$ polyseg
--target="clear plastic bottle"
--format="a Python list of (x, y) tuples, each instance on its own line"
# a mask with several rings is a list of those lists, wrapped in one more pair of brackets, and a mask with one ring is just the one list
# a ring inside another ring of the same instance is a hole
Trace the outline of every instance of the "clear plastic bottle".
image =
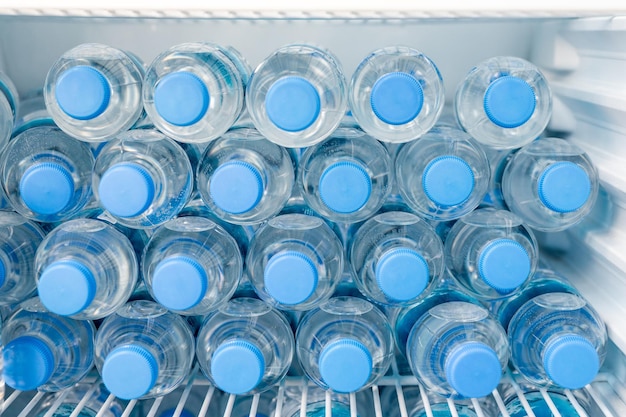
[(339, 125), (347, 109), (347, 87), (343, 72), (338, 61), (330, 52), (311, 45), (294, 44), (282, 47), (272, 53), (254, 70), (246, 90), (246, 104), (247, 110), (255, 126), (268, 140), (287, 147), (307, 147), (319, 142), (329, 136)]
[(20, 98), (19, 108), (17, 113), (15, 122), (11, 136), (14, 137), (28, 129), (39, 126), (56, 126), (52, 118), (46, 108), (42, 90), (38, 89), (30, 92)]
[(150, 293), (155, 300), (165, 307), (180, 314), (189, 315), (204, 315), (224, 305), (236, 291), (243, 269), (243, 261), (237, 243), (224, 229), (207, 218), (194, 216), (186, 216), (171, 220), (155, 231), (145, 248), (141, 262), (143, 278)]
[(273, 218), (258, 229), (251, 243), (246, 260), (246, 266), (250, 280), (259, 297), (271, 305), (281, 309), (294, 310), (310, 310), (330, 298), (341, 277), (344, 266), (343, 249), (341, 243), (333, 231), (321, 218), (299, 214), (285, 214)]
[(518, 215), (531, 227), (540, 231), (551, 232), (561, 231), (581, 221), (591, 210), (598, 195), (599, 183), (597, 170), (587, 154), (576, 145), (566, 140), (555, 138), (547, 138), (537, 140), (518, 151), (508, 163), (504, 171), (502, 181), (502, 189), (505, 201), (511, 211)]
[(606, 355), (607, 334), (605, 326), (599, 315), (582, 297), (571, 293), (553, 292), (537, 296), (526, 302), (515, 314), (509, 323), (508, 332), (511, 349), (511, 360), (516, 369), (533, 384), (541, 386), (554, 385), (569, 389), (583, 388), (595, 378)]
[[(77, 417), (96, 417), (96, 415), (103, 417), (121, 417), (124, 411), (126, 404), (118, 399), (114, 399), (107, 403), (107, 400), (110, 394), (106, 389), (104, 385), (100, 383), (93, 389), (93, 384), (89, 383), (81, 383), (63, 392), (53, 393), (45, 395), (33, 410), (27, 415), (34, 417), (71, 417), (75, 412), (77, 408), (80, 408)], [(82, 407), (78, 407), (83, 398), (89, 394), (89, 398)], [(51, 415), (48, 414), (52, 408), (55, 408)], [(130, 415), (137, 417), (137, 413)], [(98, 414), (102, 409), (106, 410)]]
[(525, 60), (515, 57), (498, 56), (485, 60), (473, 68), (457, 88), (454, 105), (458, 120), (463, 129), (482, 144), (501, 149), (509, 149), (522, 147), (537, 138), (546, 127), (550, 119), (552, 110), (552, 97), (547, 81), (537, 67)]
[(285, 204), (292, 192), (294, 181), (294, 173), (293, 162), (287, 150), (265, 139), (257, 130), (249, 128), (233, 129), (208, 146), (202, 156), (196, 175), (197, 188), (205, 204), (221, 219), (237, 224), (257, 224), (277, 214)]
[(419, 140), (405, 145), (399, 150), (395, 163), (396, 179), (400, 194), (407, 205), (424, 217), (437, 221), (457, 219), (470, 212), (480, 204), (488, 189), (490, 174), (489, 164), (485, 153), (479, 144), (463, 131), (446, 126), (434, 128)]
[(333, 222), (352, 223), (364, 220), (379, 210), (387, 198), (391, 189), (393, 164), (387, 151), (383, 145), (357, 128), (338, 128), (329, 138), (318, 144), (307, 149), (302, 156), (298, 167), (297, 182), (299, 190), (310, 207)]
[(87, 142), (97, 142), (109, 140), (118, 134), (132, 127), (142, 115), (143, 109), (141, 98), (142, 81), (144, 74), (143, 66), (134, 55), (125, 52), (109, 46), (95, 43), (80, 44), (66, 52), (52, 65), (45, 80), (44, 93), (47, 108), (58, 127), (71, 136)]
[(10, 138), (16, 121), (19, 108), (19, 98), (17, 90), (9, 77), (0, 71), (0, 149), (4, 148), (9, 139)]
[(254, 298), (242, 297), (233, 299), (205, 319), (197, 338), (196, 354), (198, 362), (205, 376), (216, 386), (224, 392), (241, 395), (254, 394), (269, 390), (274, 385), (280, 382), (287, 372), (292, 360), (294, 348), (294, 340), (292, 330), (283, 315), (264, 302)]
[(443, 275), (444, 267), (443, 244), (435, 232), (426, 222), (413, 214), (399, 211), (390, 211), (374, 216), (363, 224), (353, 236), (350, 251), (350, 263), (354, 272), (355, 283), (364, 295), (376, 302), (392, 306), (401, 306), (415, 303), (432, 289)]
[(445, 241), (445, 255), (447, 266), (459, 283), (475, 296), (483, 300), (507, 297), (528, 283), (536, 269), (539, 255), (539, 249), (532, 230), (525, 225), (519, 217), (509, 211), (484, 208), (475, 211), (459, 219), (451, 229)]
[(49, 313), (36, 297), (21, 303), (18, 310), (5, 322), (2, 332), (4, 371), (4, 382), (12, 388), (25, 391), (36, 389), (43, 391), (58, 391), (71, 387), (85, 377), (94, 364), (94, 342), (95, 328), (93, 323), (87, 320), (79, 321)]
[(0, 306), (10, 306), (19, 303), (34, 295), (36, 290), (35, 267), (35, 254), (44, 237), (44, 233), (38, 225), (16, 213), (7, 211), (0, 211)]
[(109, 315), (126, 303), (135, 288), (138, 278), (138, 264), (134, 249), (126, 236), (104, 221), (92, 219), (75, 219), (64, 223), (51, 231), (38, 248), (35, 263), (38, 290), (41, 301), (46, 308), (56, 314), (67, 316), (77, 319), (99, 319)]
[(349, 97), (352, 114), (364, 131), (379, 140), (394, 143), (404, 143), (419, 138), (434, 126), (444, 106), (444, 87), (442, 78), (435, 64), (425, 55), (419, 51), (405, 46), (392, 46), (373, 51), (359, 64), (352, 77)]
[(251, 70), (242, 55), (232, 47), (223, 47), (209, 42), (194, 42), (176, 45), (158, 55), (148, 67), (143, 85), (143, 103), (147, 113), (156, 127), (169, 136), (181, 142), (196, 143), (208, 142), (224, 134), (234, 123), (240, 115), (244, 107), (244, 92)]
[(175, 217), (184, 207), (190, 198), (193, 187), (193, 171), (188, 157), (180, 145), (156, 130), (137, 129), (122, 134), (107, 144), (100, 153), (95, 163), (92, 181), (95, 194), (103, 208), (122, 225), (134, 228), (152, 228), (158, 226)]
[(92, 196), (91, 185), (91, 172), (95, 163), (91, 151), (87, 145), (67, 135), (57, 128), (50, 126), (40, 126), (26, 130), (14, 138), (4, 150), (0, 159), (4, 192), (13, 208), (27, 218), (41, 222), (53, 222), (65, 220), (77, 214), (88, 202)]
[(131, 301), (105, 319), (99, 328), (96, 336), (95, 363), (104, 383), (109, 391), (119, 398), (126, 399), (147, 399), (168, 394), (182, 384), (188, 376), (194, 359), (194, 339), (188, 324), (181, 316), (170, 312), (157, 304), (146, 300)]
[(578, 291), (563, 277), (550, 270), (543, 268), (538, 268), (531, 281), (518, 292), (504, 299), (493, 302), (490, 306), (491, 311), (496, 315), (503, 328), (508, 329), (509, 323), (514, 314), (528, 301), (535, 297), (543, 294), (555, 292), (579, 295)]
[(349, 393), (364, 389), (372, 385), (387, 372), (393, 357), (393, 334), (388, 320), (380, 310), (368, 301), (359, 298), (342, 296), (332, 298), (317, 308), (307, 313), (299, 323), (296, 335), (296, 353), (299, 362), (308, 377), (320, 387), (340, 393)]

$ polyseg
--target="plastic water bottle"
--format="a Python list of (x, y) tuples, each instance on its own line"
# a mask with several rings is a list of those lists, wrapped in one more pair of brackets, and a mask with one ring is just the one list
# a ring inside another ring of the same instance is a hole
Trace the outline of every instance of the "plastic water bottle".
[(321, 218), (299, 214), (287, 214), (274, 217), (258, 229), (250, 245), (246, 260), (246, 266), (250, 281), (259, 297), (271, 305), (281, 309), (306, 310), (312, 309), (330, 298), (341, 277), (344, 266), (343, 249), (341, 243), (333, 231)]
[(508, 332), (511, 349), (511, 360), (516, 369), (528, 380), (535, 385), (544, 386), (553, 384), (568, 389), (579, 389), (590, 383), (597, 374), (606, 354), (607, 335), (605, 326), (597, 312), (580, 296), (568, 293), (554, 292), (537, 296), (526, 302), (515, 314), (509, 323)]
[(423, 217), (437, 221), (457, 219), (470, 212), (481, 203), (489, 185), (490, 172), (488, 160), (480, 145), (465, 132), (445, 126), (434, 128), (418, 141), (404, 145), (398, 152), (395, 164), (396, 179), (400, 194), (406, 204)]
[(244, 91), (251, 70), (242, 55), (237, 50), (205, 42), (177, 44), (158, 55), (148, 67), (143, 85), (143, 103), (147, 113), (154, 124), (160, 131), (181, 142), (198, 143), (210, 141), (224, 134), (234, 123), (241, 113), (244, 106)]
[[(197, 384), (196, 380), (189, 392), (182, 406), (180, 404), (184, 391), (187, 387), (182, 385), (174, 391), (162, 398), (156, 417), (196, 417), (199, 415), (209, 387), (203, 384)], [(218, 417), (224, 415), (224, 409), (226, 398), (220, 391), (216, 390), (212, 394), (210, 403), (205, 415)], [(248, 417), (248, 415), (237, 415), (232, 412), (231, 417)], [(181, 408), (180, 414), (175, 413), (180, 406)]]
[[(304, 387), (300, 385), (286, 386), (284, 390), (284, 401), (282, 405), (282, 417), (300, 417), (302, 414), (302, 407), (305, 406), (305, 417), (323, 417), (327, 416), (336, 417), (351, 417), (351, 403), (355, 408), (357, 417), (373, 417), (374, 407), (371, 394), (364, 392), (358, 392), (354, 397), (354, 401), (352, 404), (350, 399), (350, 395), (323, 390), (316, 386), (307, 386), (306, 401), (304, 401)], [(330, 414), (326, 414), (327, 401), (329, 401), (329, 408)], [(383, 408), (384, 412), (388, 411)]]
[(164, 395), (174, 390), (185, 381), (191, 369), (194, 357), (194, 341), (192, 333), (186, 321), (180, 316), (150, 301), (139, 300), (130, 302), (105, 319), (99, 328), (96, 337), (95, 364), (108, 390), (116, 396), (123, 399), (145, 399)]
[(257, 224), (277, 214), (285, 204), (291, 194), (294, 182), (294, 173), (293, 162), (288, 152), (283, 148), (267, 140), (255, 129), (241, 128), (230, 131), (207, 147), (201, 158), (196, 177), (197, 188), (205, 204), (221, 219), (237, 224)]
[(559, 293), (568, 293), (576, 295), (580, 295), (578, 291), (566, 280), (566, 278), (557, 274), (553, 271), (543, 268), (538, 268), (531, 281), (519, 291), (504, 299), (493, 302), (490, 306), (491, 311), (496, 315), (504, 329), (508, 329), (509, 323), (515, 313), (528, 301), (535, 297), (543, 294), (556, 292)]
[(187, 216), (171, 220), (156, 230), (145, 248), (141, 263), (144, 280), (150, 293), (155, 300), (165, 307), (180, 314), (189, 315), (204, 315), (224, 305), (235, 292), (243, 271), (243, 261), (236, 241), (220, 226), (205, 217)]
[(539, 251), (533, 232), (525, 225), (519, 217), (509, 211), (487, 208), (476, 210), (458, 220), (448, 234), (445, 244), (445, 255), (447, 266), (459, 283), (475, 296), (483, 300), (507, 297), (525, 285), (531, 278), (537, 266)]
[(419, 138), (433, 127), (443, 109), (444, 101), (444, 87), (442, 78), (435, 64), (425, 55), (419, 51), (403, 46), (392, 46), (373, 51), (359, 64), (352, 77), (349, 96), (352, 113), (359, 124), (368, 134), (382, 141), (396, 143), (406, 142)]
[(157, 131), (140, 129), (127, 132), (108, 143), (100, 153), (95, 163), (93, 175), (93, 189), (103, 208), (121, 224), (134, 228), (152, 228), (158, 226), (175, 217), (183, 208), (189, 199), (193, 188), (193, 174), (190, 162), (185, 152), (176, 142)]
[[(518, 384), (521, 389), (530, 409), (536, 417), (552, 417), (554, 415), (539, 388), (519, 380)], [(499, 390), (507, 411), (510, 417), (527, 417), (530, 415), (528, 410), (521, 400), (512, 385), (508, 384), (503, 384)], [(546, 392), (556, 409), (562, 417), (578, 417), (581, 415), (575, 408), (564, 392), (556, 387), (551, 387)], [(593, 406), (591, 400), (584, 390), (570, 391), (587, 416), (592, 416), (604, 414), (597, 407)], [(502, 417), (502, 413), (497, 416)]]
[(10, 138), (14, 125), (16, 121), (19, 107), (19, 98), (17, 90), (9, 77), (0, 71), (0, 149), (3, 148)]
[(19, 108), (16, 117), (15, 123), (13, 127), (12, 138), (29, 129), (38, 126), (56, 126), (46, 107), (42, 90), (35, 90), (20, 98)]
[(389, 322), (381, 311), (368, 301), (354, 297), (333, 297), (319, 307), (306, 314), (298, 325), (296, 336), (296, 353), (299, 362), (308, 377), (320, 387), (340, 393), (349, 393), (364, 389), (372, 385), (387, 372), (393, 357), (393, 335)]
[(343, 72), (338, 61), (330, 52), (310, 45), (295, 44), (282, 47), (275, 51), (254, 70), (246, 90), (246, 104), (247, 110), (255, 126), (268, 140), (287, 147), (307, 147), (319, 142), (330, 135), (339, 125), (347, 109), (347, 87)]
[(4, 150), (0, 159), (4, 191), (12, 207), (18, 212), (27, 218), (41, 222), (52, 222), (65, 220), (75, 215), (87, 204), (91, 197), (91, 174), (94, 164), (94, 159), (88, 146), (70, 137), (57, 128), (48, 126), (30, 128), (15, 137)]
[(355, 284), (368, 298), (380, 303), (393, 306), (413, 304), (437, 284), (444, 270), (443, 244), (432, 228), (423, 220), (413, 214), (397, 211), (391, 211), (374, 216), (360, 227), (353, 237), (350, 252), (350, 263), (354, 271)]
[(92, 219), (76, 219), (64, 223), (51, 231), (38, 248), (35, 263), (38, 293), (44, 306), (53, 313), (79, 319), (98, 319), (109, 315), (126, 303), (135, 288), (138, 277), (138, 265), (134, 249), (126, 236), (104, 221)]
[[(35, 417), (71, 417), (76, 410), (79, 409), (77, 417), (95, 417), (102, 409), (106, 410), (99, 414), (103, 417), (121, 417), (124, 411), (126, 404), (118, 399), (106, 402), (110, 394), (106, 389), (103, 384), (98, 384), (94, 387), (92, 383), (81, 383), (62, 392), (46, 394), (29, 415)], [(88, 400), (81, 406), (78, 405), (88, 396)], [(50, 410), (54, 410), (50, 416)]]
[(598, 194), (599, 182), (597, 170), (587, 154), (577, 146), (565, 140), (556, 138), (548, 138), (538, 140), (524, 147), (515, 154), (505, 168), (502, 180), (502, 189), (505, 200), (511, 211), (517, 214), (531, 227), (540, 231), (551, 232), (561, 231), (581, 221), (591, 210)]
[(16, 213), (7, 211), (0, 211), (0, 306), (10, 306), (19, 303), (34, 295), (36, 290), (35, 267), (35, 254), (38, 247), (44, 237), (44, 233), (39, 226)]
[(502, 188), (502, 182), (503, 174), (507, 164), (514, 155), (517, 150), (499, 150), (485, 146), (484, 149), (490, 164), (491, 171), (489, 187), (482, 204), (493, 207), (497, 209), (509, 210), (504, 198)]
[[(452, 404), (457, 414), (453, 414), (448, 403), (446, 398), (427, 392), (421, 393), (419, 386), (402, 386), (402, 395), (407, 412), (408, 417), (428, 417), (428, 408), (431, 412), (433, 417), (477, 417), (477, 412), (470, 400), (457, 400)], [(402, 414), (398, 399), (398, 394), (396, 388), (392, 386), (382, 388), (380, 397), (381, 407), (385, 411), (385, 415), (391, 417), (401, 417)], [(487, 397), (478, 401), (484, 416), (495, 416), (496, 406), (490, 398)]]
[(551, 117), (552, 107), (551, 91), (545, 78), (538, 68), (521, 58), (500, 56), (487, 59), (472, 69), (458, 87), (454, 103), (458, 121), (469, 134), (482, 144), (501, 149), (509, 149), (522, 147), (537, 138), (546, 127)]
[(4, 370), (4, 382), (14, 389), (25, 391), (36, 389), (43, 391), (58, 391), (71, 387), (85, 377), (93, 365), (94, 359), (94, 342), (95, 328), (92, 322), (87, 320), (79, 321), (49, 313), (36, 297), (20, 303), (20, 309), (6, 321), (2, 330)]
[(509, 347), (505, 332), (494, 317), (473, 298), (455, 288), (454, 284), (445, 282), (419, 303), (401, 310), (395, 317), (395, 333), (397, 345), (407, 358), (412, 371), (426, 389), (445, 397), (460, 399), (486, 396), (496, 388), (509, 358)]
[(241, 297), (233, 299), (206, 318), (197, 337), (196, 356), (201, 369), (210, 382), (226, 393), (242, 395), (254, 394), (266, 391), (282, 380), (290, 366), (293, 357), (294, 345), (293, 333), (287, 321), (281, 313), (262, 301), (254, 298)]
[(347, 223), (353, 223), (364, 220), (380, 209), (389, 194), (391, 188), (393, 164), (385, 147), (373, 138), (354, 128), (339, 128), (326, 140), (307, 149), (299, 162), (297, 184), (307, 204), (313, 209), (332, 221)]
[(44, 93), (47, 108), (57, 125), (67, 134), (83, 141), (94, 142), (109, 140), (121, 132), (127, 130), (136, 123), (142, 114), (143, 108), (141, 98), (142, 81), (144, 74), (143, 64), (133, 55), (109, 46), (95, 43), (87, 43), (75, 47), (66, 52), (52, 65), (45, 80)]

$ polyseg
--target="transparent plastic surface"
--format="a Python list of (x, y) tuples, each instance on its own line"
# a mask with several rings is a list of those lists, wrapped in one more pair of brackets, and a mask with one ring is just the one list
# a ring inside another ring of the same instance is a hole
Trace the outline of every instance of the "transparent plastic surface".
[(353, 223), (365, 220), (380, 209), (391, 191), (393, 163), (385, 147), (377, 141), (356, 128), (338, 128), (329, 138), (318, 144), (307, 149), (302, 156), (298, 165), (297, 185), (307, 204), (314, 210), (333, 222)]
[(180, 314), (191, 315), (204, 315), (224, 305), (231, 297), (236, 289), (243, 271), (243, 261), (237, 243), (224, 229), (207, 218), (194, 216), (186, 216), (171, 220), (155, 231), (145, 249), (141, 264), (144, 281), (153, 298), (163, 306)]
[[(47, 394), (38, 404), (29, 416), (38, 417), (71, 417), (85, 396), (90, 396), (84, 404), (76, 417), (96, 417), (97, 414), (101, 417), (121, 417), (126, 405), (123, 401), (116, 399), (107, 403), (107, 399), (110, 393), (108, 392), (103, 384), (97, 384), (94, 388), (93, 384), (87, 383), (81, 383), (63, 392)], [(55, 405), (60, 400), (61, 402), (51, 415), (47, 414)]]
[(310, 310), (330, 298), (341, 277), (344, 268), (343, 249), (341, 243), (333, 231), (321, 218), (300, 214), (285, 214), (273, 218), (258, 229), (251, 243), (246, 260), (246, 266), (250, 280), (259, 297), (271, 305), (281, 309), (294, 310)]
[(208, 142), (224, 134), (234, 123), (241, 113), (244, 106), (244, 90), (251, 71), (243, 56), (236, 50), (205, 42), (177, 44), (158, 55), (148, 67), (143, 85), (143, 103), (147, 113), (154, 124), (160, 131), (181, 142), (196, 143)]
[(441, 278), (444, 268), (443, 244), (433, 229), (423, 220), (413, 214), (397, 211), (390, 211), (374, 216), (363, 224), (354, 235), (350, 247), (350, 264), (354, 272), (355, 283), (366, 296), (376, 302), (392, 306), (411, 305), (428, 294)]
[(487, 59), (473, 68), (457, 88), (455, 100), (455, 110), (460, 126), (482, 144), (501, 149), (509, 149), (522, 147), (539, 137), (547, 125), (552, 113), (552, 97), (547, 81), (537, 67), (521, 58), (500, 56)]
[(189, 159), (180, 145), (156, 130), (137, 129), (123, 133), (108, 143), (99, 154), (94, 167), (92, 181), (94, 192), (100, 203), (115, 220), (123, 225), (134, 228), (152, 228), (160, 225), (173, 218), (183, 209), (190, 197), (193, 187), (193, 173)]
[(59, 391), (71, 387), (85, 377), (94, 364), (94, 343), (95, 327), (91, 321), (79, 321), (49, 313), (40, 302), (38, 298), (32, 298), (19, 304), (19, 308), (5, 323), (2, 330), (4, 370), (4, 382), (13, 388), (21, 390)]
[(38, 247), (44, 237), (44, 233), (36, 223), (29, 221), (17, 213), (5, 211), (0, 211), (0, 305), (7, 306), (17, 304), (34, 295), (36, 290), (35, 267), (35, 254)]
[(63, 54), (52, 66), (47, 75), (44, 87), (44, 92), (47, 108), (58, 127), (71, 136), (87, 142), (96, 142), (110, 140), (116, 135), (132, 127), (142, 115), (143, 108), (141, 98), (142, 81), (144, 73), (143, 67), (135, 56), (106, 45), (90, 43), (76, 46)]
[(96, 337), (95, 364), (102, 377), (107, 389), (118, 397), (124, 399), (140, 399), (151, 398), (168, 394), (183, 383), (191, 370), (194, 357), (194, 339), (188, 324), (182, 317), (150, 301), (138, 300), (130, 302), (105, 319), (99, 328)]
[(472, 211), (481, 203), (488, 189), (490, 174), (489, 164), (485, 153), (477, 142), (464, 132), (447, 126), (441, 126), (432, 129), (418, 141), (406, 144), (398, 150), (395, 165), (395, 174), (399, 192), (406, 204), (422, 216), (432, 220), (440, 221), (457, 219)]
[[(520, 381), (519, 386), (530, 408), (536, 417), (550, 417), (554, 415), (539, 387)], [(505, 405), (507, 411), (511, 417), (526, 417), (529, 415), (523, 403), (512, 385), (508, 384), (503, 384), (498, 390)], [(564, 391), (555, 387), (550, 387), (546, 392), (558, 412), (564, 417), (578, 417), (580, 415)], [(604, 413), (598, 409), (586, 392), (582, 390), (569, 391), (576, 401), (589, 416), (603, 415)], [(502, 417), (502, 413), (497, 416)]]
[(42, 90), (35, 90), (20, 98), (20, 104), (13, 129), (12, 136), (13, 138), (28, 129), (39, 126), (50, 126), (55, 127), (55, 124), (46, 108)]
[(287, 150), (265, 139), (256, 129), (242, 128), (232, 130), (208, 146), (202, 156), (196, 175), (197, 188), (207, 206), (221, 219), (237, 224), (257, 224), (277, 214), (285, 204), (292, 191), (294, 182), (294, 173), (293, 162)]
[(270, 55), (254, 70), (246, 90), (246, 108), (255, 126), (268, 140), (287, 147), (303, 147), (310, 146), (321, 141), (330, 135), (339, 125), (347, 109), (347, 87), (345, 78), (339, 63), (330, 52), (311, 45), (295, 44), (281, 47)]
[(582, 388), (594, 379), (604, 360), (606, 353), (607, 334), (605, 326), (598, 314), (584, 299), (577, 295), (568, 293), (553, 292), (536, 296), (524, 304), (511, 319), (508, 329), (512, 363), (519, 372), (523, 376), (533, 384), (541, 386), (555, 385), (570, 389)]
[(14, 124), (17, 118), (17, 114), (19, 109), (19, 97), (16, 88), (8, 76), (0, 71), (0, 149), (3, 148), (8, 141), (12, 133)]
[(442, 396), (454, 398), (481, 397), (488, 395), (499, 384), (501, 375), (509, 360), (509, 348), (505, 331), (488, 311), (482, 307), (473, 303), (453, 301), (434, 306), (418, 320), (410, 332), (407, 342), (407, 357), (412, 371), (427, 389)]
[(402, 143), (417, 139), (433, 127), (442, 111), (444, 103), (444, 87), (442, 78), (436, 66), (426, 55), (414, 49), (402, 46), (392, 46), (373, 51), (361, 62), (352, 76), (349, 97), (352, 114), (364, 131), (379, 140), (394, 143)]
[(445, 253), (447, 265), (453, 276), (468, 290), (475, 296), (482, 299), (494, 299), (507, 297), (524, 286), (531, 279), (537, 266), (539, 254), (537, 242), (531, 229), (525, 226), (519, 217), (508, 211), (486, 208), (477, 210), (458, 220), (447, 235), (445, 246)]
[(565, 140), (556, 138), (546, 138), (537, 140), (518, 151), (508, 163), (503, 173), (502, 188), (504, 198), (510, 210), (519, 216), (531, 227), (540, 231), (551, 232), (561, 231), (579, 222), (591, 211), (598, 194), (599, 182), (597, 170), (587, 154), (577, 146)]
[(266, 391), (281, 381), (286, 374), (292, 361), (294, 350), (293, 333), (285, 317), (279, 312), (260, 300), (253, 298), (241, 297), (232, 299), (218, 311), (207, 316), (198, 334), (196, 351), (197, 359), (202, 371), (213, 384), (223, 391), (233, 394), (254, 394)]
[(483, 203), (498, 209), (508, 210), (508, 207), (504, 199), (502, 188), (502, 182), (503, 174), (507, 164), (514, 155), (516, 150), (499, 150), (488, 147), (483, 147), (488, 158), (491, 170), (490, 181), (489, 187)]
[(388, 321), (381, 311), (368, 301), (354, 297), (342, 296), (332, 298), (317, 308), (306, 314), (299, 323), (296, 335), (297, 358), (307, 376), (320, 387), (341, 393), (347, 393), (361, 390), (371, 386), (388, 371), (393, 355), (393, 335)]
[(15, 137), (3, 151), (0, 161), (2, 172), (2, 183), (5, 193), (13, 208), (27, 218), (41, 222), (53, 222), (65, 220), (77, 214), (88, 202), (92, 195), (90, 178), (94, 163), (94, 159), (88, 146), (67, 135), (57, 128), (50, 126), (41, 126), (27, 130)]

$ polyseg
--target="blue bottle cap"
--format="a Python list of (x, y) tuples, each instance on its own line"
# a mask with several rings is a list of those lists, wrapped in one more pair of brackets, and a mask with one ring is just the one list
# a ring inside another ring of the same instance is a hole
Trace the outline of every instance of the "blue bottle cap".
[(388, 124), (395, 125), (400, 125), (408, 123), (417, 117), (422, 108), (424, 99), (422, 87), (417, 79), (408, 73), (402, 72), (392, 72), (384, 75), (375, 82), (372, 88), (370, 96), (370, 104), (374, 113), (379, 119)]
[(453, 348), (446, 358), (444, 367), (447, 381), (461, 396), (468, 398), (483, 397), (489, 394), (496, 388), (500, 381), (503, 370), (496, 352), (488, 345), (478, 342), (465, 342)]
[(154, 356), (146, 349), (137, 345), (130, 344), (114, 348), (106, 357), (102, 369), (102, 379), (109, 392), (122, 399), (128, 400), (138, 398), (148, 393), (155, 385), (159, 372), (158, 363)]
[(322, 201), (328, 208), (338, 213), (342, 213), (346, 214), (355, 212), (365, 205), (370, 197), (372, 188), (371, 179), (366, 169), (359, 163), (348, 161), (341, 161), (328, 166), (323, 172), (319, 181), (319, 194)]
[(226, 212), (234, 214), (239, 214), (247, 212), (251, 210), (258, 204), (262, 197), (264, 192), (264, 186), (261, 174), (258, 169), (248, 162), (242, 161), (231, 161), (223, 164), (218, 167), (211, 176), (209, 183), (209, 191), (211, 198), (217, 207)]
[(144, 212), (150, 205), (154, 199), (155, 189), (155, 185), (153, 179), (148, 171), (140, 165), (135, 163), (118, 163), (109, 168), (102, 177), (98, 189), (100, 202), (105, 209), (115, 216), (122, 217), (132, 217), (137, 216)]
[(582, 207), (587, 201), (591, 193), (591, 181), (586, 171), (578, 165), (572, 162), (566, 161), (554, 163), (545, 168), (540, 177), (538, 183), (538, 192), (541, 202), (549, 209), (559, 213), (567, 213), (575, 211)]
[(531, 260), (525, 248), (517, 241), (510, 239), (500, 238), (502, 239), (494, 239), (484, 246), (479, 255), (478, 264), (478, 272), (483, 281), (496, 290), (504, 292), (509, 292), (523, 284), (529, 277), (531, 270)]
[(208, 281), (206, 273), (202, 265), (194, 259), (184, 256), (171, 256), (160, 261), (154, 271), (152, 279), (152, 288), (156, 301), (171, 310), (186, 310), (195, 307), (204, 297), (207, 291)]
[(54, 356), (52, 351), (48, 345), (38, 338), (30, 336), (21, 336), (11, 341), (5, 346), (3, 354), (4, 366), (4, 377), (6, 384), (17, 390), (27, 391), (35, 389), (44, 384), (50, 379), (54, 370), (55, 362)]
[(244, 394), (254, 389), (261, 381), (265, 372), (265, 360), (261, 351), (256, 345), (246, 340), (236, 340), (222, 343), (216, 350), (212, 356), (211, 361), (211, 374), (218, 388), (225, 392), (232, 394)]
[(436, 158), (429, 162), (424, 171), (422, 178), (422, 186), (427, 197), (436, 204), (440, 206), (448, 207), (461, 204), (469, 198), (474, 188), (474, 174), (469, 164), (464, 160), (456, 156), (448, 155), (444, 155)]
[(573, 334), (564, 334), (556, 337), (548, 343), (544, 349), (543, 356), (543, 366), (549, 378), (555, 383), (564, 388), (571, 389), (577, 389), (582, 388), (593, 381), (599, 370), (600, 366), (600, 361), (595, 346), (585, 338), (579, 335)]
[(60, 212), (68, 206), (71, 202), (75, 191), (73, 178), (68, 170), (58, 163), (42, 162), (31, 166), (25, 171), (20, 180), (19, 188), (20, 196), (25, 205), (31, 210), (36, 213), (47, 215), (55, 214)]
[(311, 296), (316, 290), (318, 281), (318, 274), (317, 269), (313, 261), (303, 253), (295, 251), (285, 251), (272, 256), (268, 261), (264, 270), (264, 284), (266, 289), (270, 296), (280, 303), (288, 305), (294, 305), (303, 302)]
[(356, 340), (347, 338), (342, 338), (329, 343), (321, 351), (318, 362), (321, 378), (333, 391), (340, 393), (348, 393), (356, 391), (362, 388), (368, 381), (372, 372), (372, 359), (371, 354), (367, 348), (360, 342)]
[(82, 65), (78, 65), (70, 68), (62, 73), (57, 80), (55, 87), (55, 94), (56, 100), (62, 111), (72, 118), (80, 120), (88, 120), (93, 119), (100, 115), (105, 111), (109, 104), (111, 89), (105, 76), (98, 70), (90, 66)]
[(39, 278), (38, 287), (38, 291), (40, 299), (44, 306), (53, 313), (66, 316), (79, 313), (91, 304), (96, 292), (96, 281), (93, 274), (86, 266), (79, 262), (74, 260), (60, 260), (51, 263), (43, 272)]
[(498, 126), (505, 128), (515, 128), (520, 126), (529, 120), (534, 112), (536, 104), (536, 97), (533, 89), (526, 81), (514, 76), (504, 76), (498, 78), (491, 83), (487, 89), (484, 96), (484, 110), (490, 120)]
[[(173, 417), (176, 410), (176, 408), (174, 408), (166, 410), (159, 414), (159, 417)], [(183, 408), (183, 409), (180, 414), (179, 417), (196, 417), (194, 414), (187, 410)]]
[(0, 288), (3, 286), (6, 280), (6, 267), (4, 261), (3, 262), (0, 258)]
[(265, 97), (265, 109), (270, 120), (276, 127), (289, 132), (298, 132), (304, 130), (313, 124), (319, 116), (321, 105), (320, 97), (314, 86), (307, 79), (297, 76), (287, 76), (278, 80), (271, 85)]
[(385, 252), (378, 260), (375, 267), (375, 274), (378, 285), (381, 290), (388, 298), (398, 301), (407, 301), (418, 297), (424, 290), (427, 286), (430, 278), (428, 264), (418, 252), (409, 248), (394, 248)]
[(173, 125), (178, 126), (189, 126), (198, 122), (206, 113), (209, 106), (210, 98), (209, 93), (205, 85), (199, 77), (191, 72), (183, 71), (166, 74), (157, 83), (154, 92), (154, 104), (158, 113), (164, 120)]

